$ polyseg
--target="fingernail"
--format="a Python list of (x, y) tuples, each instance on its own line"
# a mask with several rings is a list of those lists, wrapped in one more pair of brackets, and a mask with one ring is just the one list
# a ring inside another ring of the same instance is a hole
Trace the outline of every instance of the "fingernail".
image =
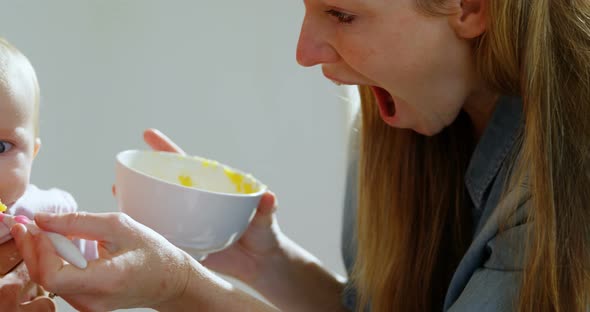
[(21, 224), (15, 224), (10, 230), (11, 235), (16, 238), (19, 238), (27, 231), (25, 227)]

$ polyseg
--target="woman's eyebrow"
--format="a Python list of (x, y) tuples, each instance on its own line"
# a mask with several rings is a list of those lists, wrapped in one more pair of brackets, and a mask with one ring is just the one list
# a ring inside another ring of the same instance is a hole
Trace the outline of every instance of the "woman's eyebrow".
[(372, 1), (366, 0), (315, 0), (325, 5), (340, 8), (344, 8), (367, 9), (375, 6), (375, 1), (378, 1), (376, 0), (370, 0)]

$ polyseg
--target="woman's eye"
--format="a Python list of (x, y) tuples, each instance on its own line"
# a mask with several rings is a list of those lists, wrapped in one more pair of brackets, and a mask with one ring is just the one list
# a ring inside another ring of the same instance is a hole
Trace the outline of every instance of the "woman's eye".
[(338, 22), (344, 24), (351, 24), (354, 20), (356, 16), (338, 11), (333, 9), (332, 9), (325, 11), (327, 14), (336, 18), (337, 18)]
[(0, 141), (0, 154), (3, 153), (7, 152), (12, 149), (13, 145), (13, 144), (4, 141)]

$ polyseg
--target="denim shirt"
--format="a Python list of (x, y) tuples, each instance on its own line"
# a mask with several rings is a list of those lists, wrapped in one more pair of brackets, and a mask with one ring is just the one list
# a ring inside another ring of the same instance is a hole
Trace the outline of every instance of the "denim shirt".
[[(529, 203), (530, 195), (527, 185), (521, 185), (516, 189), (506, 190), (505, 186), (509, 175), (511, 160), (522, 125), (522, 106), (521, 99), (516, 97), (500, 97), (492, 117), (477, 145), (469, 164), (465, 177), (465, 182), (472, 204), (473, 225), (475, 229), (472, 242), (459, 264), (448, 287), (444, 304), (444, 311), (512, 311), (517, 298), (523, 265), (523, 244), (529, 224), (525, 222), (526, 210)], [(349, 275), (353, 267), (356, 250), (356, 240), (354, 230), (356, 217), (358, 172), (358, 133), (352, 133), (343, 217), (342, 252), (345, 266)], [(356, 302), (356, 292), (352, 283), (348, 283), (342, 295), (343, 305), (349, 309), (354, 310)], [(499, 230), (500, 218), (499, 211), (517, 208), (510, 223)]]

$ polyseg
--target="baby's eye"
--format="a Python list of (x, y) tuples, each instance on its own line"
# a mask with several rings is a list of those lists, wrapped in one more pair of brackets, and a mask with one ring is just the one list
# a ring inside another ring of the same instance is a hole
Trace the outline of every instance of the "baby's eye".
[(338, 21), (339, 23), (346, 24), (350, 24), (354, 21), (356, 16), (339, 11), (332, 9), (325, 11), (328, 15), (335, 17)]
[(0, 141), (0, 154), (7, 152), (12, 149), (13, 145), (13, 144), (8, 142), (2, 141)]

